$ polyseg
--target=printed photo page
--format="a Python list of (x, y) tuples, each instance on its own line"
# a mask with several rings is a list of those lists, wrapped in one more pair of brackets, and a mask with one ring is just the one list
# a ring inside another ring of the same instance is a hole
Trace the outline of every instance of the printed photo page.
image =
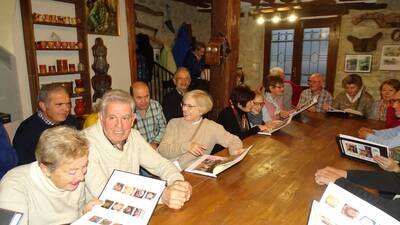
[(269, 136), (276, 131), (277, 131), (283, 128), (288, 125), (292, 121), (293, 115), (290, 115), (289, 117), (282, 121), (282, 122), (272, 129), (267, 131), (258, 132), (258, 134), (266, 135), (270, 135)]
[(165, 181), (150, 178), (137, 175), (132, 173), (116, 170), (114, 170), (108, 182), (100, 195), (99, 199), (103, 201), (103, 205), (97, 205), (89, 212), (71, 225), (95, 224), (102, 225), (122, 225), (135, 224), (140, 225), (148, 223), (166, 185)]
[(372, 157), (378, 155), (385, 157), (390, 157), (391, 153), (388, 147), (383, 145), (354, 137), (346, 135), (339, 134), (337, 137), (337, 141), (341, 152), (341, 154), (374, 163), (376, 163)]
[(313, 204), (310, 215), (308, 225), (340, 225), (344, 224), (353, 225), (400, 225), (400, 222), (398, 221), (381, 210), (331, 182), (328, 186), (319, 202), (314, 201)]
[(318, 103), (318, 97), (320, 96), (314, 96), (313, 99), (312, 99), (305, 104), (301, 106), (302, 107), (296, 109), (291, 115), (291, 116), (295, 116), (300, 113), (308, 109)]

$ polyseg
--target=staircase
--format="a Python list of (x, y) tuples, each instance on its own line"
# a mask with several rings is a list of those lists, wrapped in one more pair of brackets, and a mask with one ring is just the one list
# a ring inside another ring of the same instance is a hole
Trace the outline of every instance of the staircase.
[(161, 66), (158, 62), (154, 61), (154, 66), (152, 74), (152, 79), (150, 83), (149, 82), (150, 93), (151, 99), (157, 100), (160, 104), (162, 104), (163, 96), (174, 88), (175, 86), (172, 80), (174, 74), (166, 69), (165, 67)]

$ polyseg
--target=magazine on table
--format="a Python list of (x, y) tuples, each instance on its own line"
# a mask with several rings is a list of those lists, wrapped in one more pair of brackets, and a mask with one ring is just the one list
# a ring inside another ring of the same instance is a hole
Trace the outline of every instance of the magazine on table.
[(346, 135), (339, 134), (336, 138), (339, 149), (341, 154), (348, 157), (355, 158), (374, 163), (376, 163), (372, 156), (378, 155), (387, 158), (391, 156), (391, 152), (388, 146), (383, 145), (362, 139)]
[(236, 155), (228, 157), (224, 157), (212, 155), (204, 155), (202, 156), (191, 165), (187, 168), (184, 170), (187, 172), (214, 177), (216, 178), (218, 174), (231, 167), (241, 161), (247, 154), (252, 147), (252, 145), (239, 155)]
[(304, 104), (299, 108), (297, 108), (292, 114), (291, 112), (291, 116), (293, 116), (293, 117), (302, 112), (317, 104), (318, 102), (318, 97), (320, 96), (314, 96), (313, 98)]
[(269, 136), (276, 131), (277, 131), (288, 125), (292, 120), (293, 115), (290, 115), (289, 117), (284, 120), (276, 126), (273, 128), (269, 130), (263, 131), (258, 132), (258, 134), (266, 135), (270, 135)]
[(18, 225), (22, 218), (23, 214), (19, 212), (9, 210), (0, 208), (0, 225)]
[(376, 207), (358, 197), (333, 183), (330, 183), (324, 193), (320, 201), (314, 201), (312, 205), (311, 212), (309, 218), (308, 225), (390, 225), (400, 225), (400, 222)]
[(350, 115), (361, 116), (362, 118), (363, 114), (363, 113), (359, 111), (352, 109), (343, 109), (345, 110), (334, 109), (332, 108), (327, 111), (328, 114), (343, 115)]
[(95, 224), (124, 225), (129, 225), (133, 224), (137, 225), (148, 224), (151, 216), (166, 186), (166, 182), (161, 180), (145, 177), (135, 174), (118, 170), (114, 170), (102, 192), (100, 195), (99, 199), (103, 201), (103, 204), (94, 206), (92, 210), (87, 213), (71, 225)]

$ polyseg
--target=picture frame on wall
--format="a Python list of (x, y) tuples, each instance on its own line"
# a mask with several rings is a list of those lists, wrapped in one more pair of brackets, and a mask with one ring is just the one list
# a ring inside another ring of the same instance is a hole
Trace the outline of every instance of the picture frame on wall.
[(395, 45), (391, 44), (389, 45), (383, 45), (382, 50), (380, 62), (380, 70), (400, 70), (400, 43), (399, 45)]
[(96, 1), (90, 0), (85, 0), (87, 21), (87, 30), (89, 34), (110, 35), (115, 36), (119, 36), (119, 24), (118, 18), (119, 0)]
[(371, 72), (372, 59), (372, 55), (357, 55), (347, 54), (345, 58), (345, 67), (344, 71), (350, 73), (367, 73)]

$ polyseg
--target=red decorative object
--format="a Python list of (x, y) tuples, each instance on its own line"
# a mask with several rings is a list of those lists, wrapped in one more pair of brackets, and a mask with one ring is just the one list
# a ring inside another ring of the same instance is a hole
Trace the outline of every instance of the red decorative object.
[(68, 66), (69, 72), (75, 72), (76, 70), (75, 64), (69, 64)]
[(47, 72), (46, 69), (46, 65), (42, 64), (40, 65), (39, 66), (39, 71), (41, 74), (45, 74)]
[(48, 69), (49, 73), (55, 73), (56, 71), (56, 66), (52, 65), (53, 66), (49, 66)]
[(61, 59), (57, 59), (56, 62), (57, 68), (57, 72), (62, 72), (63, 71), (62, 64), (62, 60)]
[(75, 106), (74, 111), (77, 116), (81, 116), (85, 114), (85, 105), (83, 99), (76, 99), (75, 102)]

